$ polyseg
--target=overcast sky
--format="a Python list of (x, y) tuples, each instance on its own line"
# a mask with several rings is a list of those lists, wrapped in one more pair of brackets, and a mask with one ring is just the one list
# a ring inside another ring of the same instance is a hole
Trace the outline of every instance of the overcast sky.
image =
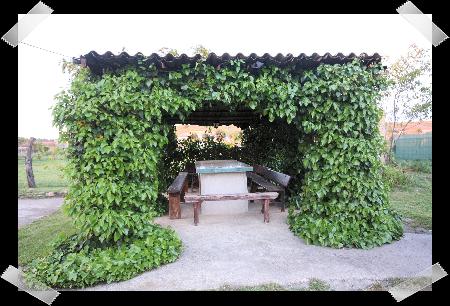
[[(431, 49), (431, 44), (420, 33), (398, 14), (386, 15), (64, 15), (52, 14), (33, 31), (23, 42), (65, 55), (67, 60), (87, 53), (92, 50), (102, 53), (109, 51), (118, 53), (124, 48), (130, 54), (141, 52), (147, 55), (157, 51), (162, 47), (174, 48), (181, 52), (192, 53), (192, 47), (201, 44), (217, 54), (227, 52), (233, 55), (240, 52), (246, 55), (253, 53), (260, 55), (267, 53), (274, 55), (278, 53), (298, 55), (303, 52), (309, 55), (315, 52), (322, 54), (329, 52), (333, 54), (340, 52), (347, 54), (353, 52), (357, 54), (364, 52), (370, 54), (376, 52), (393, 60), (407, 52), (408, 46), (414, 43), (420, 47)], [(58, 138), (58, 130), (53, 127), (50, 107), (54, 104), (54, 95), (67, 86), (67, 76), (62, 73), (61, 63), (63, 56), (43, 51), (20, 43), (18, 50), (18, 91), (18, 135), (23, 137), (50, 138)]]

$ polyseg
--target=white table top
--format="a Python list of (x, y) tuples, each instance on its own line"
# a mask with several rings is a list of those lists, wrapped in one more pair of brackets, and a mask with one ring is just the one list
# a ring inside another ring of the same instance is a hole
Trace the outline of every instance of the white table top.
[(234, 160), (206, 160), (204, 161), (199, 161), (195, 162), (196, 172), (199, 173), (207, 173), (211, 174), (216, 173), (225, 173), (242, 172), (253, 171), (253, 167), (246, 164), (242, 162)]

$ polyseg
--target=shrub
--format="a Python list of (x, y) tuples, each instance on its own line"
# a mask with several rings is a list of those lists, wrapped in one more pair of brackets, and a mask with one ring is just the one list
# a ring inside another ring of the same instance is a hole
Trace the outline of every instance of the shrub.
[(34, 260), (24, 271), (26, 276), (31, 283), (44, 283), (51, 287), (60, 288), (87, 287), (99, 283), (127, 280), (142, 272), (176, 260), (181, 252), (181, 241), (173, 230), (163, 228), (158, 225), (151, 225), (142, 233), (144, 238), (137, 238), (129, 239), (120, 244), (101, 247), (90, 245), (88, 241), (80, 242), (80, 238), (76, 235), (66, 239), (56, 241), (53, 246), (54, 250), (51, 255), (44, 258)]
[(410, 177), (405, 170), (400, 167), (399, 167), (392, 165), (385, 165), (383, 171), (383, 180), (387, 186), (391, 189), (395, 187), (402, 187), (411, 184), (411, 179)]
[(432, 161), (430, 160), (402, 160), (397, 162), (402, 168), (418, 172), (428, 173), (432, 173)]

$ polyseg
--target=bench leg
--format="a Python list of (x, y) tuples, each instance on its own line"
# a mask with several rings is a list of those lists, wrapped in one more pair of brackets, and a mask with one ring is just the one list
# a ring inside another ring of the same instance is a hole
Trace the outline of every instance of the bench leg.
[(269, 223), (269, 204), (270, 200), (269, 199), (265, 199), (263, 204), (264, 216), (264, 221), (265, 223)]
[(195, 202), (193, 203), (194, 209), (194, 225), (197, 226), (199, 222), (199, 211), (201, 204), (201, 202)]
[(181, 218), (180, 199), (180, 194), (169, 194), (169, 218), (172, 219), (179, 219)]

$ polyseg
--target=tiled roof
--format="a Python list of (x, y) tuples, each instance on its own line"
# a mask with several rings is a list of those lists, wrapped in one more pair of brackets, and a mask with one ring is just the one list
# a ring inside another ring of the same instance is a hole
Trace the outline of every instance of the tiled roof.
[[(290, 66), (297, 70), (302, 70), (314, 68), (323, 63), (328, 64), (344, 64), (351, 61), (356, 58), (361, 59), (365, 65), (369, 65), (373, 63), (379, 63), (382, 57), (377, 53), (370, 55), (364, 53), (357, 55), (353, 53), (346, 55), (339, 53), (335, 55), (328, 53), (321, 55), (314, 53), (309, 56), (303, 53), (296, 56), (289, 54), (285, 56), (281, 54), (273, 56), (267, 53), (260, 57), (254, 53), (247, 56), (240, 53), (234, 56), (225, 53), (220, 56), (214, 53), (210, 53), (205, 61), (208, 64), (217, 67), (231, 60), (236, 59), (244, 60), (249, 69), (258, 69), (265, 65), (274, 65), (282, 68)], [(100, 74), (106, 69), (112, 70), (129, 65), (138, 65), (139, 61), (149, 64), (154, 63), (158, 69), (167, 71), (180, 69), (183, 64), (196, 65), (194, 64), (202, 58), (198, 54), (192, 57), (185, 54), (178, 56), (174, 56), (170, 54), (163, 56), (154, 53), (149, 56), (144, 56), (141, 52), (131, 56), (125, 52), (115, 55), (109, 51), (103, 54), (99, 54), (95, 51), (91, 51), (85, 55), (72, 61), (77, 64), (84, 64), (90, 68), (93, 73)]]

